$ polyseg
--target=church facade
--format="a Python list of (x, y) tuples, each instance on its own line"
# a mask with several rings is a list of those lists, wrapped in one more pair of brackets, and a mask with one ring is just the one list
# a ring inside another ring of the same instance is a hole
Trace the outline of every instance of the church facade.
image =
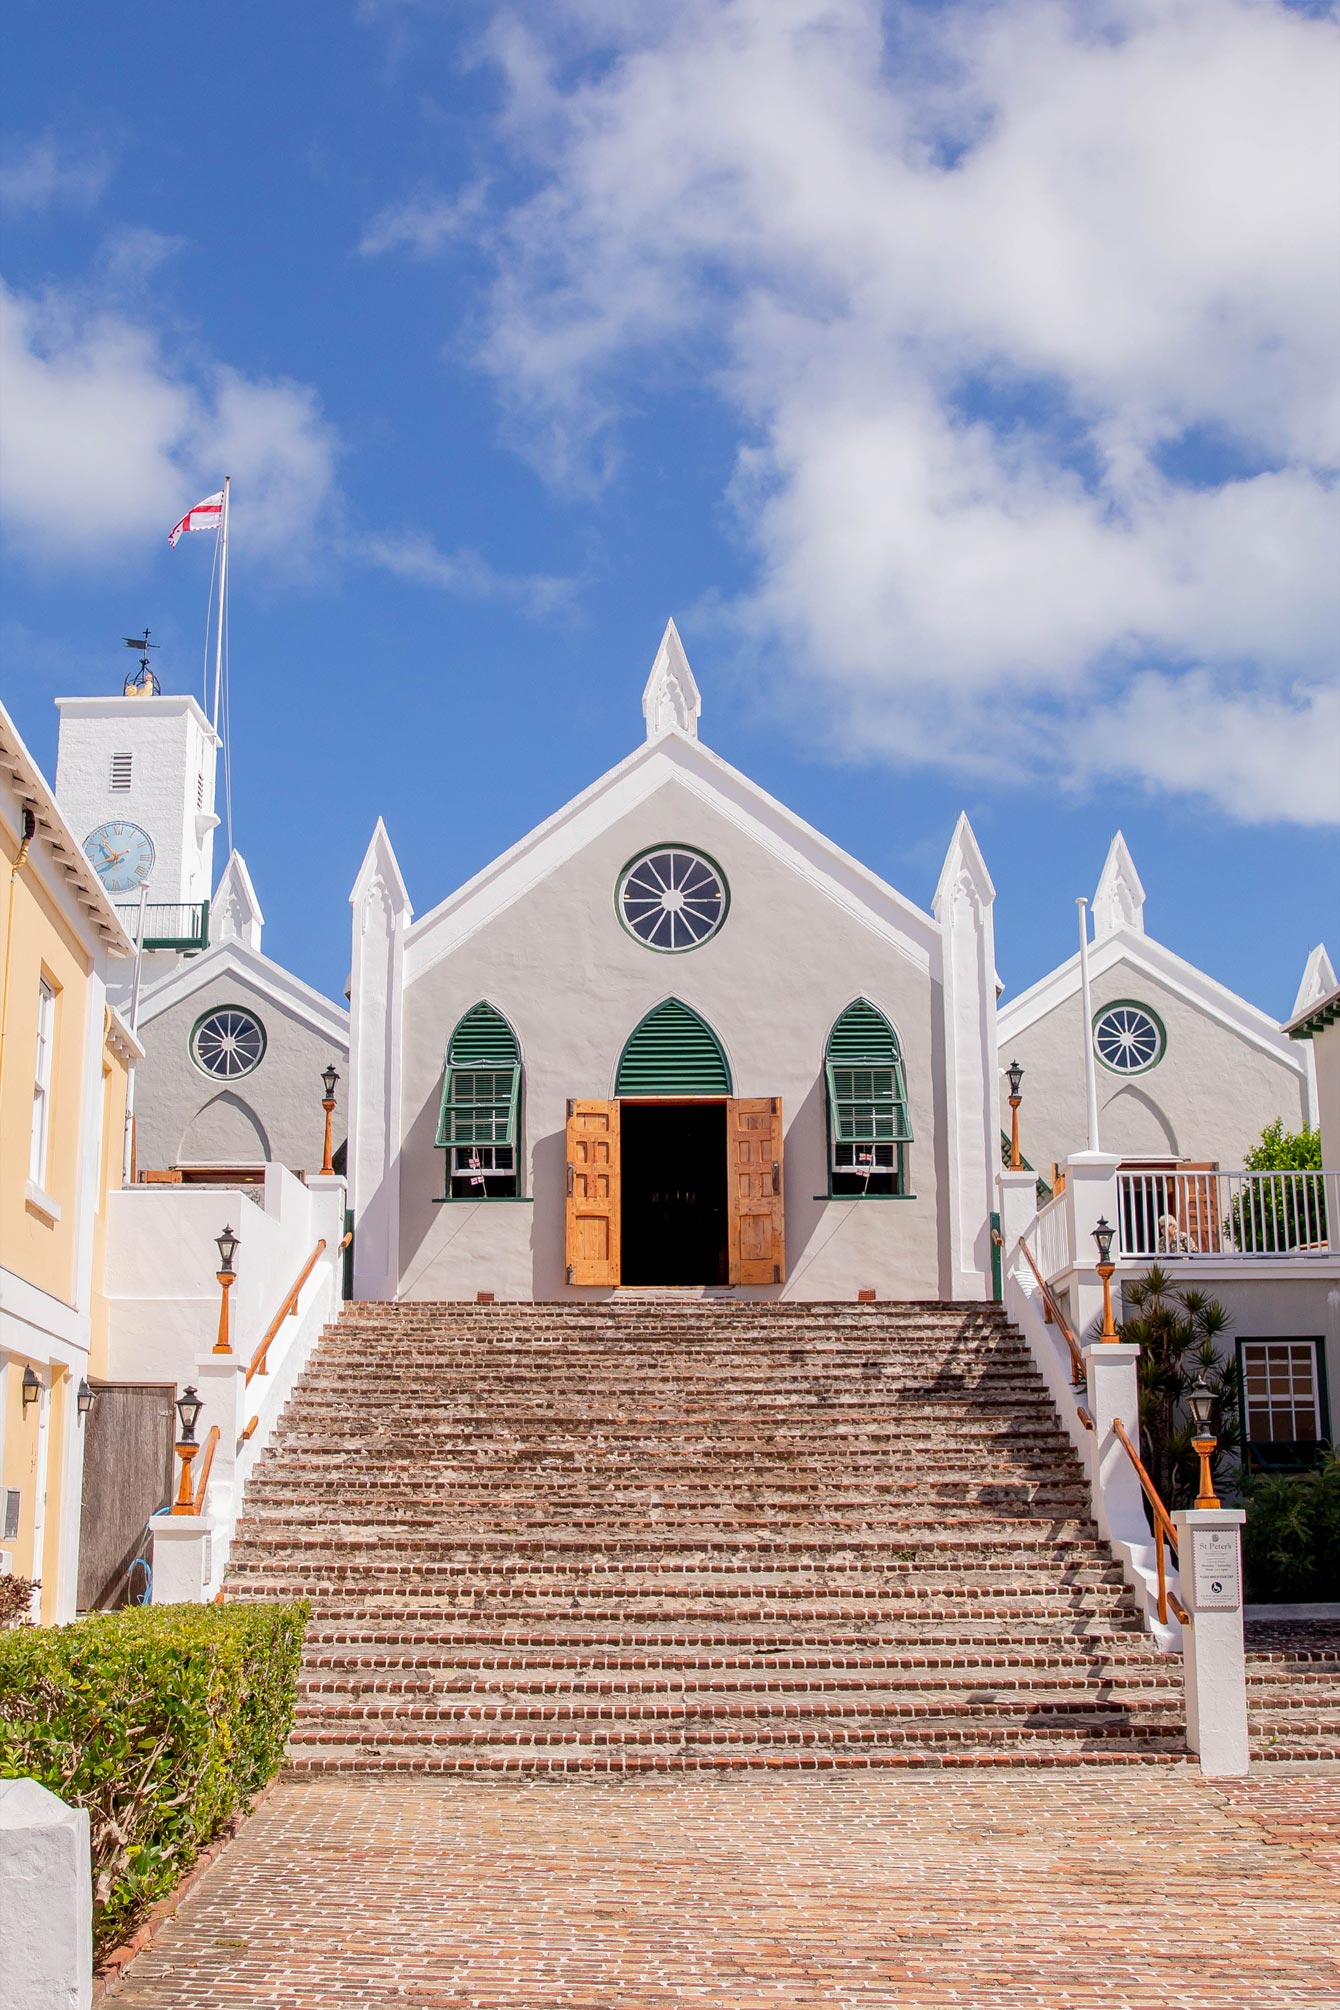
[(671, 623), (644, 691), (645, 744), (417, 921), (385, 830), (379, 822), (353, 891), (349, 1147), (356, 1297), (533, 1299), (605, 1296), (621, 1288), (681, 1286), (757, 1298), (973, 1298), (991, 1295), (991, 1216), (999, 1157), (992, 883), (965, 817), (954, 832), (930, 914), (920, 909), (702, 745), (698, 688)]

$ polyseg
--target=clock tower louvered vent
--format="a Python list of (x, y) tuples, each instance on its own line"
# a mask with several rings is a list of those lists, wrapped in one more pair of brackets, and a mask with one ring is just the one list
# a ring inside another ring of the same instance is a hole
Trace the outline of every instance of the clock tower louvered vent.
[(113, 791), (120, 792), (130, 790), (132, 783), (133, 757), (131, 751), (118, 751), (111, 754), (110, 773), (110, 786)]

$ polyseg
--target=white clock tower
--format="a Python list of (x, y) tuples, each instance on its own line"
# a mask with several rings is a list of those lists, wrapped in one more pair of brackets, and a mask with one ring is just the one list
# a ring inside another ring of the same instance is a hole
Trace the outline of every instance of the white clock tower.
[(205, 948), (212, 877), (216, 757), (221, 741), (194, 697), (160, 694), (146, 675), (143, 686), (118, 697), (60, 698), (56, 798), (131, 932), (135, 934), (142, 887), (147, 887), (145, 942), (158, 964), (164, 955)]

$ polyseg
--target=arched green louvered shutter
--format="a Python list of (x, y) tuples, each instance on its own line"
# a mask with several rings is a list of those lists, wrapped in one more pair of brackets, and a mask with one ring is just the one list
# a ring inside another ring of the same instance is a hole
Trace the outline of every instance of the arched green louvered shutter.
[(510, 1146), (515, 1143), (520, 1074), (520, 1054), (515, 1034), (503, 1015), (485, 1001), (472, 1007), (458, 1023), (449, 1042), (436, 1145), (441, 1146)]
[(668, 999), (648, 1013), (628, 1039), (619, 1061), (615, 1090), (616, 1097), (661, 1096), (729, 1096), (732, 1088), (729, 1068), (718, 1038), (696, 1013), (676, 999)]
[(902, 1146), (912, 1140), (901, 1054), (896, 1034), (886, 1017), (865, 999), (857, 999), (842, 1013), (831, 1031), (825, 1059), (828, 1091), (833, 1169), (841, 1171), (894, 1169), (895, 1161), (889, 1148)]

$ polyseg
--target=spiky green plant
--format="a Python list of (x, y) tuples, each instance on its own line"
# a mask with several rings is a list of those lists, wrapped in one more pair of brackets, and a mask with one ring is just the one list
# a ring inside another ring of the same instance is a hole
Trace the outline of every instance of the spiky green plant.
[(1123, 1340), (1140, 1346), (1138, 1373), (1142, 1457), (1168, 1509), (1189, 1506), (1198, 1492), (1199, 1459), (1192, 1447), (1193, 1428), (1185, 1400), (1189, 1391), (1202, 1376), (1215, 1397), (1213, 1424), (1218, 1443), (1213, 1461), (1216, 1489), (1236, 1488), (1243, 1440), (1236, 1371), (1218, 1345), (1232, 1323), (1224, 1306), (1194, 1287), (1176, 1283), (1158, 1264), (1123, 1289), (1127, 1315), (1118, 1329)]

